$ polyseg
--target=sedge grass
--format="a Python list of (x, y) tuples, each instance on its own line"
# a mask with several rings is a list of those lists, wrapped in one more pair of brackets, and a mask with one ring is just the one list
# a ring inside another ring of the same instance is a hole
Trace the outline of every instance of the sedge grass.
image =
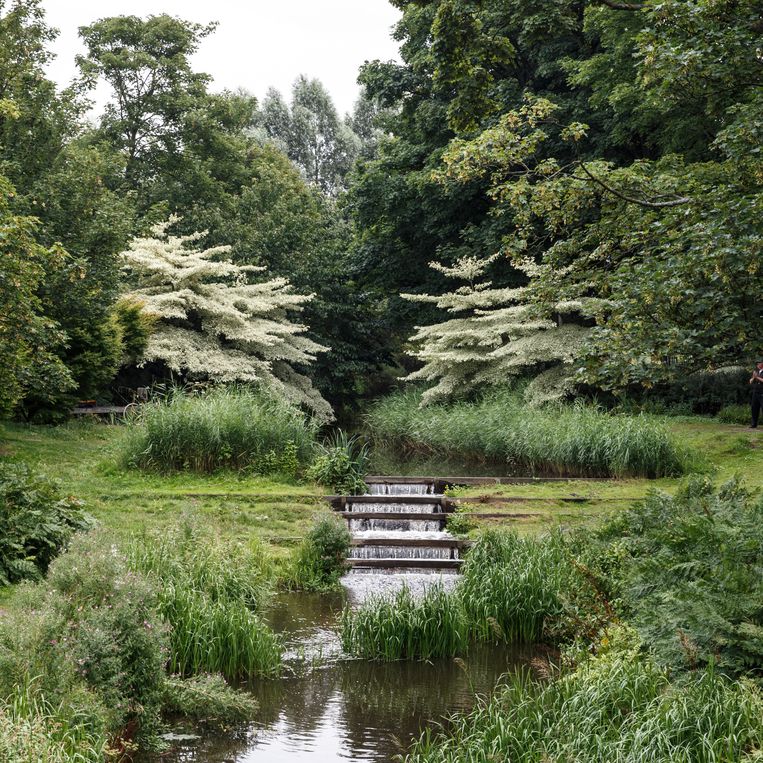
[(122, 447), (121, 460), (124, 466), (163, 473), (182, 471), (209, 473), (222, 469), (241, 470), (263, 474), (280, 474), (293, 478), (297, 470), (310, 460), (315, 438), (315, 425), (299, 410), (280, 399), (244, 388), (217, 388), (202, 396), (176, 391), (166, 399), (143, 406), (137, 416), (129, 425), (129, 430)]
[(345, 651), (361, 658), (388, 661), (403, 659), (419, 659), (423, 660), (465, 653), (468, 641), (468, 628), (458, 598), (446, 592), (440, 583), (429, 587), (421, 597), (415, 598), (406, 585), (393, 597), (375, 597), (358, 610), (347, 608), (343, 611), (342, 626), (342, 644)]
[(478, 463), (505, 464), (508, 473), (538, 475), (622, 477), (638, 476), (651, 478), (680, 475), (695, 468), (694, 456), (678, 445), (658, 418), (644, 415), (633, 416), (608, 413), (596, 407), (580, 404), (551, 406), (540, 409), (527, 407), (516, 394), (504, 391), (495, 393), (473, 403), (463, 402), (419, 408), (420, 396), (417, 391), (394, 394), (377, 402), (367, 414), (366, 422), (375, 446), (382, 451), (402, 451), (407, 454)]
[(145, 536), (134, 538), (128, 546), (128, 554), (132, 566), (152, 579), (159, 581), (158, 596), (160, 613), (171, 628), (169, 670), (184, 676), (205, 672), (219, 672), (230, 680), (258, 675), (273, 676), (280, 671), (282, 648), (280, 640), (262, 619), (260, 612), (272, 590), (268, 560), (263, 550), (231, 541), (225, 542), (200, 532), (190, 524), (163, 537)]
[(582, 763), (617, 761), (637, 763), (732, 763), (753, 760), (763, 741), (763, 698), (758, 687), (749, 682), (732, 682), (709, 668), (674, 681), (648, 657), (633, 650), (618, 650), (584, 662), (577, 670), (548, 683), (535, 680), (524, 671), (508, 675), (505, 685), (489, 700), (480, 702), (472, 712), (454, 720), (448, 734), (425, 732), (405, 759), (406, 763), (472, 763), (505, 760), (541, 763), (549, 760)]

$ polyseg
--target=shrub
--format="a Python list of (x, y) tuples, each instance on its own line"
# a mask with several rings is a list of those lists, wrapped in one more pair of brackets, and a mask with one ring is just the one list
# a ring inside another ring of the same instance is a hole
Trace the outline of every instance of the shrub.
[(37, 579), (45, 573), (51, 561), (62, 549), (75, 531), (87, 528), (92, 522), (83, 512), (82, 503), (75, 498), (62, 496), (55, 483), (34, 474), (24, 465), (0, 464), (0, 587), (24, 579)]
[(206, 394), (197, 396), (175, 390), (166, 400), (144, 405), (138, 417), (129, 427), (129, 434), (123, 446), (122, 461), (125, 466), (160, 472), (184, 471), (209, 472), (224, 469), (244, 470), (264, 474), (279, 473), (294, 479), (298, 468), (308, 462), (312, 452), (316, 425), (297, 409), (280, 399), (244, 388), (216, 388)]
[(346, 652), (362, 658), (382, 660), (417, 659), (427, 660), (438, 657), (453, 656), (464, 653), (468, 643), (468, 626), (459, 598), (446, 592), (440, 583), (429, 587), (420, 598), (415, 598), (405, 585), (393, 598), (385, 597), (373, 598), (356, 611), (346, 607), (343, 613), (342, 624), (342, 645)]
[(727, 405), (721, 408), (716, 415), (717, 420), (726, 424), (736, 424), (743, 425), (748, 424), (751, 420), (750, 405)]
[(601, 761), (649, 761), (653, 763), (731, 763), (752, 760), (763, 742), (763, 699), (758, 688), (749, 683), (733, 683), (708, 668), (671, 683), (666, 673), (635, 647), (624, 648), (622, 644), (584, 662), (573, 672), (550, 682), (540, 682), (521, 672), (509, 675), (505, 686), (465, 716), (453, 720), (449, 734), (425, 732), (405, 759), (406, 763), (453, 763), (460, 761), (516, 760), (538, 763), (549, 760), (594, 763)]
[(340, 494), (350, 495), (366, 493), (365, 478), (369, 460), (368, 446), (356, 437), (348, 437), (342, 430), (338, 430), (327, 442), (318, 445), (318, 452), (307, 473), (308, 477)]
[(350, 546), (351, 536), (344, 522), (333, 518), (325, 518), (318, 521), (303, 540), (297, 552), (292, 575), (291, 586), (298, 589), (310, 591), (328, 590), (337, 586), (339, 579), (346, 569), (346, 560)]
[(656, 491), (610, 524), (602, 533), (603, 538), (619, 544), (624, 549), (623, 596), (629, 614), (645, 641), (665, 664), (685, 669), (713, 664), (730, 675), (752, 674), (763, 678), (763, 497), (755, 498), (735, 479), (716, 489), (707, 478), (694, 477), (673, 496)]
[(219, 672), (230, 679), (279, 673), (281, 661), (281, 642), (257, 613), (269, 596), (271, 584), (267, 576), (264, 552), (233, 542), (225, 542), (202, 534), (190, 524), (181, 530), (168, 533), (164, 537), (146, 536), (134, 539), (129, 546), (128, 552), (133, 567), (158, 583), (158, 607), (163, 617), (171, 625), (169, 666), (171, 671), (186, 676), (201, 672)]
[(460, 403), (419, 407), (420, 395), (414, 392), (393, 395), (376, 403), (367, 415), (367, 423), (375, 445), (382, 449), (393, 449), (409, 455), (422, 454), (471, 462), (503, 463), (511, 473), (604, 476), (633, 476), (656, 477), (679, 475), (692, 468), (691, 456), (674, 442), (663, 425), (654, 417), (609, 414), (595, 407), (582, 405), (555, 405), (539, 409), (527, 407), (518, 394), (500, 390), (474, 403)]
[(204, 674), (184, 679), (178, 676), (168, 676), (163, 688), (163, 705), (166, 712), (177, 713), (206, 723), (231, 723), (242, 722), (252, 719), (259, 705), (252, 695), (230, 687), (221, 676), (213, 674)]

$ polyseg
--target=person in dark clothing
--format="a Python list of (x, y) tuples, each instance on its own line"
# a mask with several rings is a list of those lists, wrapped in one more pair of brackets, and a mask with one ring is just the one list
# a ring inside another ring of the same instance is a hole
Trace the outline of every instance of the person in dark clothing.
[(750, 381), (751, 387), (751, 428), (757, 428), (761, 409), (763, 406), (763, 358), (757, 362)]

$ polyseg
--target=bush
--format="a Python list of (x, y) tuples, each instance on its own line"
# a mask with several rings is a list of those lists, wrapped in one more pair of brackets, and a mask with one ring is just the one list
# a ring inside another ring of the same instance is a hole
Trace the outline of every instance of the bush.
[(346, 569), (346, 560), (350, 546), (351, 536), (344, 522), (333, 518), (325, 518), (317, 522), (301, 543), (297, 552), (290, 583), (291, 587), (308, 591), (325, 591), (337, 586), (339, 579)]
[(751, 413), (749, 404), (745, 405), (726, 405), (719, 410), (716, 417), (720, 422), (727, 424), (734, 424), (745, 425), (750, 423), (751, 419)]
[(62, 549), (76, 531), (89, 527), (92, 521), (83, 513), (82, 503), (75, 498), (62, 496), (55, 483), (34, 474), (24, 465), (0, 464), (0, 587), (24, 579), (38, 579), (45, 573), (51, 561)]
[(446, 592), (440, 583), (429, 587), (420, 598), (415, 598), (405, 585), (393, 598), (378, 597), (370, 600), (357, 610), (346, 608), (343, 613), (342, 624), (342, 645), (346, 652), (362, 658), (382, 660), (419, 659), (424, 660), (447, 656), (454, 656), (465, 652), (468, 644), (468, 627), (459, 598)]
[(178, 676), (169, 676), (164, 684), (163, 704), (165, 711), (180, 714), (200, 721), (214, 724), (243, 722), (252, 719), (259, 705), (251, 694), (232, 689), (221, 676), (213, 674), (204, 674), (184, 679)]
[(644, 640), (664, 664), (683, 669), (712, 664), (724, 672), (736, 676), (748, 674), (763, 678), (763, 497), (755, 498), (735, 479), (716, 489), (708, 479), (694, 477), (673, 496), (656, 491), (610, 524), (601, 534), (604, 539), (619, 544), (624, 551), (622, 586), (626, 612), (639, 630)]
[(379, 448), (475, 463), (503, 463), (510, 473), (600, 476), (633, 476), (656, 477), (680, 475), (692, 467), (690, 456), (673, 441), (664, 426), (653, 417), (609, 414), (597, 408), (580, 404), (568, 406), (558, 405), (537, 409), (525, 406), (520, 396), (509, 391), (498, 391), (476, 402), (419, 407), (420, 394), (413, 392), (393, 395), (376, 403), (367, 416), (367, 422), (374, 442)]
[(234, 542), (225, 542), (202, 534), (190, 524), (179, 531), (171, 532), (163, 537), (146, 536), (132, 540), (128, 552), (132, 566), (157, 583), (159, 611), (171, 627), (169, 665), (171, 671), (186, 676), (201, 672), (220, 672), (229, 679), (247, 678), (257, 675), (275, 675), (280, 671), (282, 646), (279, 639), (263, 621), (258, 612), (271, 592), (271, 581), (267, 578), (265, 553)]
[(307, 473), (308, 477), (340, 494), (351, 495), (366, 493), (365, 478), (369, 460), (368, 445), (360, 442), (357, 437), (349, 437), (340, 429), (325, 443), (318, 445), (318, 452)]
[(575, 671), (550, 682), (534, 680), (525, 672), (510, 674), (505, 686), (467, 715), (453, 720), (449, 734), (432, 734), (428, 729), (405, 758), (406, 763), (454, 763), (462, 761), (516, 760), (538, 763), (551, 760), (596, 763), (603, 761), (648, 761), (652, 763), (731, 763), (752, 760), (763, 743), (763, 699), (758, 688), (749, 683), (733, 683), (711, 670), (703, 670), (671, 683), (667, 674), (635, 647), (616, 644), (579, 666)]
[(262, 474), (279, 474), (293, 479), (298, 469), (309, 462), (313, 447), (316, 427), (304, 414), (282, 400), (244, 388), (216, 388), (206, 394), (198, 396), (175, 390), (166, 400), (144, 405), (137, 419), (130, 425), (121, 458), (125, 466), (159, 472), (190, 471), (207, 473), (223, 469), (244, 470)]

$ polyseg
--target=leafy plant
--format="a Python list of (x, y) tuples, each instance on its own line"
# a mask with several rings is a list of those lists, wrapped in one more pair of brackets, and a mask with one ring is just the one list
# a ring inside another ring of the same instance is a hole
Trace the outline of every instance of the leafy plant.
[(317, 522), (304, 539), (298, 548), (294, 564), (291, 585), (297, 589), (317, 591), (331, 589), (337, 585), (340, 577), (346, 569), (346, 559), (349, 551), (351, 536), (344, 522), (333, 519), (325, 518)]
[(726, 405), (721, 408), (716, 415), (717, 421), (728, 424), (748, 424), (751, 419), (750, 409), (749, 405), (741, 405)]
[(258, 703), (251, 694), (231, 688), (221, 676), (213, 674), (203, 674), (186, 678), (175, 676), (168, 676), (163, 686), (163, 706), (166, 712), (176, 713), (208, 723), (229, 723), (242, 722), (252, 719), (258, 707)]
[(307, 476), (320, 484), (324, 485), (339, 493), (347, 495), (361, 494), (366, 491), (365, 479), (369, 461), (369, 446), (357, 436), (349, 436), (340, 429), (335, 432), (326, 442), (317, 445), (317, 454), (307, 472)]
[(619, 544), (624, 552), (622, 575), (623, 598), (628, 614), (647, 644), (664, 664), (683, 669), (712, 665), (729, 674), (763, 676), (763, 532), (763, 498), (754, 496), (735, 479), (716, 489), (707, 478), (693, 477), (673, 497), (655, 490), (643, 501), (611, 522), (603, 532), (603, 539)]
[(83, 510), (83, 503), (75, 498), (63, 496), (54, 482), (35, 474), (25, 465), (0, 464), (0, 585), (7, 585), (23, 579), (37, 579), (46, 572), (49, 564), (62, 549), (76, 531), (86, 529), (92, 522)]

